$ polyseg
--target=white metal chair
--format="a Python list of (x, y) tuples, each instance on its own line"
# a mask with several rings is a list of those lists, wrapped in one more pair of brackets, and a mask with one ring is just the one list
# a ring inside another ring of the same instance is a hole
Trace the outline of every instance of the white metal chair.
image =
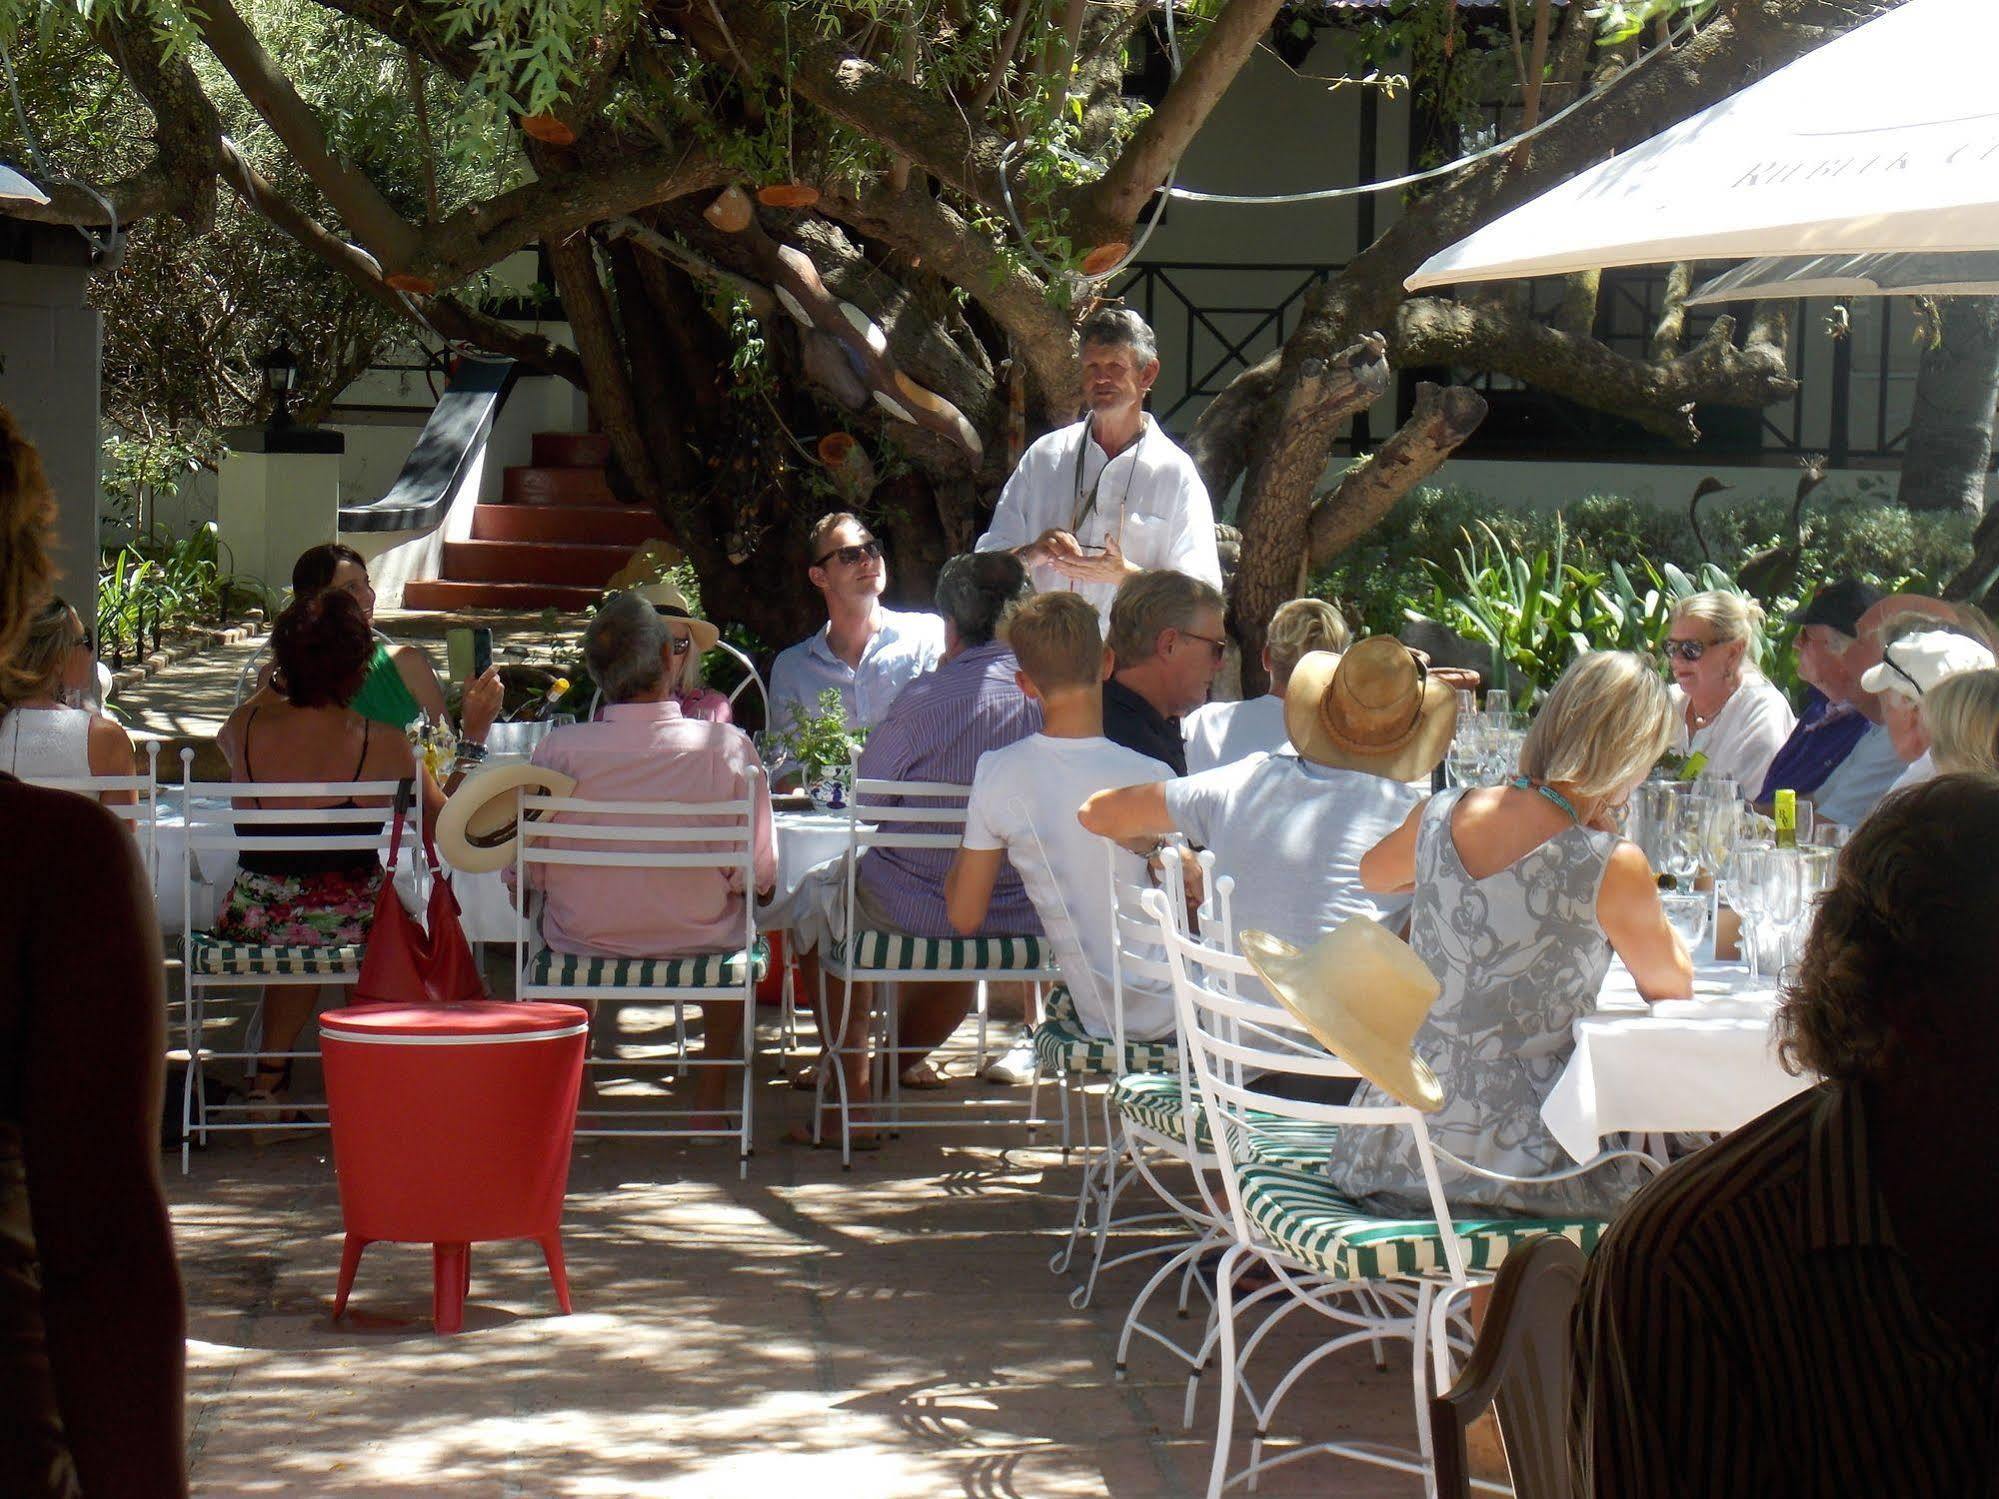
[(19, 778), (28, 784), (72, 792), (101, 800), (105, 794), (132, 794), (134, 801), (105, 804), (112, 813), (131, 826), (151, 888), (157, 886), (158, 847), (159, 785), (157, 774), (160, 740), (144, 740), (145, 768), (129, 776), (46, 777), (26, 774)]
[[(540, 948), (530, 959), (525, 941), (517, 949), (517, 993), (520, 999), (635, 1005), (671, 1005), (673, 1012), (671, 1056), (632, 1059), (599, 1056), (593, 1044), (587, 1067), (683, 1073), (694, 1067), (739, 1067), (742, 1077), (740, 1105), (719, 1111), (734, 1123), (724, 1131), (673, 1123), (695, 1112), (685, 1108), (579, 1109), (579, 1135), (672, 1138), (736, 1136), (743, 1175), (752, 1151), (754, 1089), (752, 1083), (755, 1030), (754, 989), (768, 962), (756, 933), (756, 880), (753, 813), (763, 793), (761, 777), (754, 774), (743, 797), (721, 802), (603, 801), (523, 795), (519, 801), (515, 875), (516, 911), (522, 933), (528, 932), (529, 872), (581, 866), (599, 870), (707, 870), (736, 879), (743, 894), (742, 947), (728, 952), (627, 957), (571, 955)], [(703, 1007), (726, 999), (744, 1005), (739, 1057), (689, 1056), (686, 1006)], [(594, 1117), (637, 1121), (624, 1124), (583, 1124)]]
[(829, 942), (820, 962), (820, 1014), (826, 1015), (826, 979), (830, 976), (843, 986), (836, 1022), (824, 1040), (824, 1057), (816, 1089), (815, 1139), (829, 1084), (834, 1089), (841, 1121), (843, 1164), (851, 1164), (852, 1101), (840, 1060), (856, 982), (876, 984), (877, 1000), (870, 1031), (875, 1072), (875, 1123), (900, 1129), (952, 1125), (1039, 1125), (1038, 1089), (1031, 1091), (1024, 1110), (974, 1097), (951, 1100), (909, 1100), (901, 1086), (898, 1004), (892, 986), (911, 983), (976, 982), (982, 1060), (988, 981), (1021, 981), (1040, 986), (1060, 976), (1045, 938), (1026, 936), (923, 938), (860, 927), (857, 916), (858, 865), (866, 850), (887, 848), (955, 851), (961, 839), (970, 787), (950, 783), (861, 778), (852, 783), (841, 936)]
[[(750, 656), (726, 640), (718, 639), (713, 649), (721, 651), (739, 663), (747, 673), (726, 696), (732, 708), (753, 683), (756, 688), (766, 721), (768, 717), (769, 694), (767, 686)], [(602, 707), (602, 691), (598, 690), (593, 693), (586, 717), (586, 721), (595, 721)]]
[[(1179, 933), (1157, 893), (1147, 896), (1172, 969), (1181, 1029), (1210, 1130), (1229, 1209), (1230, 1242), (1218, 1268), (1210, 1344), (1222, 1370), (1217, 1436), (1208, 1494), (1309, 1453), (1322, 1451), (1421, 1476), (1434, 1493), (1434, 1468), (1426, 1417), (1429, 1397), (1450, 1383), (1452, 1354), (1470, 1345), (1458, 1303), (1474, 1285), (1486, 1282), (1511, 1248), (1553, 1232), (1589, 1248), (1605, 1225), (1595, 1219), (1454, 1219), (1443, 1195), (1439, 1160), (1421, 1113), (1405, 1106), (1353, 1106), (1303, 1102), (1251, 1091), (1249, 1080), (1267, 1071), (1322, 1077), (1352, 1077), (1352, 1069), (1336, 1057), (1306, 1055), (1268, 1026), (1270, 1006), (1233, 995), (1212, 980), (1215, 973), (1252, 974), (1248, 961)], [(1335, 1351), (1392, 1336), (1411, 1338), (1417, 1452), (1368, 1443), (1334, 1441), (1303, 1446), (1266, 1461), (1262, 1451), (1278, 1404), (1307, 1369)], [(1409, 1220), (1383, 1219), (1343, 1199), (1324, 1173), (1262, 1163), (1251, 1145), (1270, 1117), (1339, 1128), (1397, 1128), (1411, 1131), (1424, 1174), (1431, 1212)], [(1332, 1321), (1335, 1335), (1315, 1344), (1260, 1397), (1243, 1369), (1272, 1329), (1302, 1306)], [(1255, 1420), (1250, 1463), (1231, 1478), (1227, 1466), (1238, 1395)], [(1239, 1299), (1233, 1282), (1251, 1260), (1267, 1268), (1271, 1283)], [(1239, 1341), (1237, 1315), (1260, 1306), (1265, 1319)]]
[[(252, 1065), (261, 1056), (295, 1059), (314, 1055), (309, 1051), (262, 1052), (253, 1047), (254, 1015), (246, 1022), (243, 1049), (213, 1050), (207, 1045), (211, 991), (252, 986), (258, 990), (278, 986), (351, 986), (358, 976), (364, 950), (362, 945), (324, 946), (237, 943), (197, 928), (193, 917), (195, 885), (205, 883), (203, 854), (212, 855), (211, 865), (245, 852), (380, 852), (388, 849), (394, 828), (398, 795), (407, 782), (195, 782), (192, 772), (193, 749), (182, 750), (181, 806), (184, 822), (182, 940), (185, 1005), (184, 1038), (188, 1056), (183, 1092), (182, 1171), (187, 1170), (189, 1142), (198, 1137), (205, 1145), (210, 1131), (256, 1129), (259, 1122), (238, 1118), (250, 1104), (208, 1104), (203, 1082), (210, 1061), (241, 1060)], [(381, 799), (384, 805), (311, 807), (236, 806), (239, 798), (259, 801), (334, 797), (346, 800)], [(418, 847), (420, 804), (412, 795), (403, 812), (405, 847)], [(325, 833), (313, 836), (273, 835), (265, 830), (272, 824), (325, 827)], [(308, 1121), (309, 1127), (325, 1128), (324, 1105), (290, 1105), (301, 1112), (322, 1116)], [(414, 857), (419, 902), (428, 884), (422, 859)], [(198, 805), (196, 790), (210, 798), (227, 798), (228, 806)]]

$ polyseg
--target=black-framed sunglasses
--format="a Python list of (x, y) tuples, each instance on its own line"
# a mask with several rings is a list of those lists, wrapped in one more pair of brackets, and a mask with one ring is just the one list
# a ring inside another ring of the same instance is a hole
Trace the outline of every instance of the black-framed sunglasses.
[(73, 646), (95, 654), (95, 640), (94, 631), (91, 627), (85, 626), (78, 637), (73, 641)]
[(883, 554), (883, 547), (878, 539), (871, 537), (861, 544), (833, 548), (815, 560), (813, 566), (822, 567), (830, 560), (836, 559), (844, 565), (856, 565), (864, 559), (879, 559)]
[(1709, 643), (1700, 640), (1667, 638), (1661, 646), (1662, 653), (1668, 660), (1677, 659), (1693, 664), (1701, 660), (1709, 648)]
[(1225, 657), (1228, 643), (1225, 638), (1208, 637), (1188, 630), (1178, 632), (1184, 637), (1202, 641), (1210, 647), (1216, 662), (1222, 661)]
[(1918, 701), (1924, 696), (1923, 685), (1901, 665), (1895, 661), (1889, 647), (1884, 647), (1882, 654), (1883, 663), (1910, 685)]
[(684, 635), (675, 635), (670, 637), (669, 648), (672, 655), (683, 656), (692, 648), (692, 640), (690, 636)]

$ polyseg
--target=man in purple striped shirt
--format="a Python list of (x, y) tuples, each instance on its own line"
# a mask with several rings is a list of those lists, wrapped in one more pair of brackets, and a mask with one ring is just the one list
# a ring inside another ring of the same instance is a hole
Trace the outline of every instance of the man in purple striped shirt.
[[(1034, 734), (1041, 728), (1040, 710), (1016, 683), (1017, 660), (1000, 637), (1013, 610), (1034, 593), (1025, 567), (1009, 553), (993, 552), (955, 556), (940, 570), (935, 597), (945, 625), (946, 647), (942, 665), (906, 685), (869, 738), (855, 769), (858, 778), (970, 785), (981, 755)], [(872, 848), (862, 856), (856, 876), (855, 928), (943, 938), (958, 937), (945, 912), (942, 883), (952, 860), (951, 850)], [(934, 1075), (919, 1069), (930, 1051), (951, 1035), (969, 1011), (977, 986), (968, 982), (909, 984), (902, 996), (899, 1063), (910, 1086), (936, 1085)], [(1040, 935), (1039, 921), (1017, 877), (1009, 867), (1000, 877), (982, 935)], [(857, 984), (845, 1029), (850, 1098), (866, 1097), (865, 1050), (871, 986)], [(896, 824), (885, 816), (880, 823), (887, 831), (932, 832), (934, 825)], [(829, 1001), (837, 1011), (841, 985), (828, 984)], [(822, 1035), (832, 1029), (822, 1016)], [(946, 805), (927, 799), (915, 805)]]

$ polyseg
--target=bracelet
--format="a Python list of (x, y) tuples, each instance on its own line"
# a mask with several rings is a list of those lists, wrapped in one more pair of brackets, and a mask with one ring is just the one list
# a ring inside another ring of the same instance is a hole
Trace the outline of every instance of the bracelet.
[(458, 745), (454, 758), (461, 764), (474, 765), (484, 762), (488, 755), (487, 747), (480, 743), (464, 741)]

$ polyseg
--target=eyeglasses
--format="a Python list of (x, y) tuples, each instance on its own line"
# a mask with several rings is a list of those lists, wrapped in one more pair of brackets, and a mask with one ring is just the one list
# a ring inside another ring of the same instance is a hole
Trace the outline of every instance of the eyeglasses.
[(1179, 632), (1182, 637), (1202, 641), (1212, 648), (1214, 660), (1219, 663), (1225, 657), (1228, 643), (1226, 639), (1209, 637), (1185, 630)]
[(72, 642), (73, 647), (94, 653), (95, 648), (94, 637), (94, 631), (89, 627), (83, 627), (79, 636)]
[(1700, 640), (1667, 638), (1662, 645), (1662, 653), (1669, 660), (1678, 659), (1691, 664), (1700, 661), (1710, 647), (1709, 643)]
[(691, 637), (684, 635), (672, 635), (669, 647), (672, 655), (683, 656), (689, 651), (692, 645)]
[(883, 554), (883, 548), (879, 539), (871, 538), (860, 544), (840, 547), (830, 550), (815, 560), (812, 565), (821, 568), (830, 560), (836, 559), (844, 565), (856, 565), (864, 559), (879, 559)]
[(1888, 648), (1883, 647), (1882, 662), (1909, 684), (1917, 699), (1921, 699), (1923, 695), (1923, 686), (1902, 665), (1895, 661)]

